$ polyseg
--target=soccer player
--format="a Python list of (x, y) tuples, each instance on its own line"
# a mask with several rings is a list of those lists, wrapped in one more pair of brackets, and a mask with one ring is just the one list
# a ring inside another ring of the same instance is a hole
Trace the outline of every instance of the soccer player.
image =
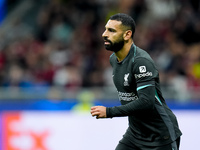
[(129, 127), (117, 146), (115, 150), (179, 150), (180, 137), (182, 134), (178, 126), (177, 119), (166, 103), (162, 95), (159, 83), (159, 74), (152, 59), (148, 53), (135, 45), (133, 41), (133, 37), (135, 30), (135, 23), (132, 17), (126, 14), (119, 13), (111, 16), (106, 25), (104, 33), (102, 35), (105, 47), (108, 50), (113, 51), (113, 53), (110, 57), (110, 63), (113, 69), (113, 80), (118, 92), (119, 99), (122, 105), (113, 107), (95, 106), (91, 107), (91, 115), (97, 118), (107, 118), (128, 116), (129, 123)]

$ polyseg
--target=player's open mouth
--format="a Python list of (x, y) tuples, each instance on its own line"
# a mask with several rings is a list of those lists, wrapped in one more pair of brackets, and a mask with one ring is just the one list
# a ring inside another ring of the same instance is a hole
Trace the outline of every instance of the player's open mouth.
[(104, 41), (104, 45), (105, 43), (106, 45), (111, 43), (108, 41)]

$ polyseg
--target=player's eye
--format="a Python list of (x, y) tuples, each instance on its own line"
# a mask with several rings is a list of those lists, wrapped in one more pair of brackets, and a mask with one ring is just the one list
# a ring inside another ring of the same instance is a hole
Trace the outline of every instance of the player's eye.
[(109, 28), (108, 31), (111, 32), (115, 32), (115, 30), (111, 28)]

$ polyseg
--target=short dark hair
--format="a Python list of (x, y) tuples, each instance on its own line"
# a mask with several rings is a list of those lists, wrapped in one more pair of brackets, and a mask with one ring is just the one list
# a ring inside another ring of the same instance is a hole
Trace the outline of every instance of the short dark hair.
[(118, 13), (116, 14), (111, 16), (110, 19), (110, 20), (114, 20), (121, 21), (123, 26), (125, 26), (129, 28), (129, 30), (133, 31), (132, 32), (132, 36), (131, 37), (133, 38), (135, 31), (135, 25), (136, 27), (134, 19), (130, 16), (126, 14), (122, 13)]

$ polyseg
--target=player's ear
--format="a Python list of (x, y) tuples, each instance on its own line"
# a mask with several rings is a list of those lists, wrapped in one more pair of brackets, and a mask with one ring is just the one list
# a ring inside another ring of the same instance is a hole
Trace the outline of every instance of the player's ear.
[(127, 30), (126, 32), (125, 30), (124, 36), (123, 34), (124, 40), (129, 40), (130, 39), (132, 35), (132, 31), (131, 30)]

